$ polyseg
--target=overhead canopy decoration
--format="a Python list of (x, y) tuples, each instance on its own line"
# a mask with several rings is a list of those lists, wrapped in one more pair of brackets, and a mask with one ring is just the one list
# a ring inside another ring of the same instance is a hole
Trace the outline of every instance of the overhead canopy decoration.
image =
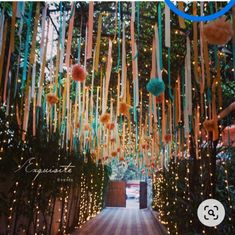
[[(221, 111), (229, 105), (223, 102), (223, 90), (222, 83), (226, 84), (233, 80), (234, 68), (234, 45), (231, 41), (234, 36), (234, 25), (229, 14), (212, 22), (204, 23), (192, 23), (170, 12), (169, 7), (163, 3), (151, 3), (151, 12), (158, 17), (151, 17), (144, 10), (141, 2), (126, 2), (110, 3), (111, 9), (102, 3), (89, 1), (89, 4), (83, 2), (73, 3), (25, 3), (17, 2), (1, 4), (0, 31), (0, 59), (1, 103), (7, 116), (16, 116), (23, 140), (27, 142), (28, 138), (36, 136), (42, 124), (48, 131), (48, 138), (55, 133), (59, 134), (61, 147), (69, 151), (80, 149), (91, 152), (96, 162), (109, 163), (115, 159), (124, 161), (128, 155), (136, 165), (147, 173), (163, 167), (173, 157), (188, 158), (194, 148), (195, 154), (199, 159), (201, 143), (205, 140), (222, 141), (220, 121), (227, 116)], [(200, 8), (201, 14), (214, 11), (215, 6), (211, 4), (194, 4), (187, 5), (195, 16)], [(180, 2), (179, 9), (184, 9), (185, 5)], [(231, 112), (235, 109), (231, 106)]]

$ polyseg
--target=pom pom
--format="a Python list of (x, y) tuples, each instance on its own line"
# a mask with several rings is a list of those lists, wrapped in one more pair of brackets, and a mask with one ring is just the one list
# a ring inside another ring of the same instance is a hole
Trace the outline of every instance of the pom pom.
[(48, 93), (46, 99), (48, 103), (52, 105), (57, 103), (59, 99), (58, 99), (57, 95), (53, 93), (49, 93), (49, 95)]
[(78, 121), (75, 126), (76, 128), (80, 128), (80, 123)]
[(100, 118), (100, 122), (104, 124), (108, 123), (110, 119), (110, 114), (109, 113), (105, 113), (101, 115)]
[(125, 160), (123, 156), (121, 156), (120, 158), (119, 156), (119, 161), (125, 161)]
[(115, 142), (115, 138), (111, 138), (110, 140), (112, 144), (113, 143)]
[(115, 123), (107, 123), (106, 128), (109, 130), (113, 130), (115, 126)]
[(122, 102), (120, 102), (119, 107), (119, 112), (122, 114), (126, 116), (129, 116), (129, 113), (131, 106), (126, 103)]
[(72, 71), (72, 77), (74, 81), (82, 82), (86, 79), (87, 73), (83, 66), (79, 65), (81, 64), (77, 64), (73, 66)]
[(211, 132), (216, 131), (217, 127), (217, 122), (213, 119), (209, 120), (205, 120), (203, 124), (203, 126), (206, 130), (207, 132)]
[(163, 91), (164, 93), (165, 87), (165, 85), (163, 81), (157, 78), (151, 78), (146, 87), (148, 91), (149, 92), (155, 96), (159, 96)]
[(170, 142), (172, 137), (171, 134), (166, 134), (164, 137), (166, 143), (169, 143)]
[(231, 23), (228, 21), (226, 21), (226, 17), (224, 16), (212, 22), (207, 23), (204, 27), (203, 31), (204, 35), (209, 43), (215, 45), (221, 45), (225, 44), (229, 41), (231, 40), (233, 34), (232, 27)]
[(119, 146), (117, 149), (118, 154), (119, 152), (120, 154), (121, 149)]
[(112, 158), (113, 157), (117, 156), (117, 152), (116, 151), (112, 151), (111, 154)]

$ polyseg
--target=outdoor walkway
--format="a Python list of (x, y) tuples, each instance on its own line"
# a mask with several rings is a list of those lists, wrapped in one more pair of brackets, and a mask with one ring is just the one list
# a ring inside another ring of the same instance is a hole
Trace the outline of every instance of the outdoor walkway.
[(81, 229), (75, 231), (72, 235), (144, 235), (164, 235), (166, 234), (163, 229), (160, 223), (155, 219), (150, 211), (146, 209), (142, 210), (135, 209), (119, 208), (105, 208), (99, 215), (93, 219), (84, 224)]

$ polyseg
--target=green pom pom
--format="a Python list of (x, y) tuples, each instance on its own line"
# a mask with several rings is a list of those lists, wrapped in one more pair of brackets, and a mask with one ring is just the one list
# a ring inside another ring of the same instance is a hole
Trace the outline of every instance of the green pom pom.
[(165, 87), (165, 85), (163, 81), (157, 78), (152, 78), (148, 83), (146, 87), (148, 91), (149, 92), (155, 96), (159, 96), (163, 91), (164, 93)]

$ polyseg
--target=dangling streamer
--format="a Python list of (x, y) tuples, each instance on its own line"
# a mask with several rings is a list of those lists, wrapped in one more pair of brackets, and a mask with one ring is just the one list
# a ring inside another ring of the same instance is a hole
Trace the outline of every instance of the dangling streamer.
[(17, 18), (20, 18), (20, 24), (18, 32), (18, 36), (20, 36), (22, 32), (23, 24), (23, 18), (25, 11), (25, 2), (18, 2), (17, 9)]
[(155, 32), (156, 48), (156, 52), (157, 68), (157, 74), (156, 74), (159, 79), (162, 80), (162, 76), (160, 64), (160, 53), (159, 44), (160, 46), (159, 41), (159, 35), (158, 26), (159, 25), (155, 24)]
[(60, 61), (59, 72), (62, 73), (63, 71), (63, 62), (64, 52), (65, 44), (64, 46), (65, 38), (65, 34), (66, 20), (66, 16), (64, 13), (63, 17), (63, 21), (61, 26), (62, 30), (61, 28), (60, 43)]
[(171, 30), (170, 26), (171, 28), (170, 19), (170, 9), (166, 3), (165, 5), (165, 47), (171, 48), (170, 47), (171, 36), (170, 34)]
[(3, 8), (1, 13), (0, 20), (0, 57), (2, 52), (3, 38), (4, 32), (5, 18), (4, 10)]
[(0, 86), (1, 84), (2, 78), (3, 66), (5, 55), (6, 40), (7, 36), (7, 30), (8, 24), (6, 20), (4, 27), (3, 35), (2, 39), (3, 43), (1, 52), (0, 57)]
[[(204, 38), (203, 33), (203, 22), (200, 22), (200, 43), (201, 47), (200, 47), (201, 63), (201, 75), (200, 90), (201, 96), (204, 92), (205, 84), (205, 79), (204, 66), (204, 62), (203, 47), (203, 39), (204, 41), (203, 36)], [(201, 15), (203, 15), (203, 4), (201, 1), (200, 5), (201, 9)]]
[(105, 92), (105, 101), (104, 101), (105, 103), (104, 110), (108, 109), (107, 108), (108, 97), (109, 85), (111, 73), (112, 65), (112, 42), (110, 38), (109, 40), (109, 44), (108, 57), (106, 71), (105, 77), (106, 81)]
[[(235, 7), (234, 5), (232, 9), (232, 14), (233, 28), (233, 36), (232, 40), (233, 44), (232, 43), (233, 53), (233, 68), (235, 68)], [(234, 77), (234, 81), (235, 79), (235, 69), (233, 71)]]
[(161, 9), (161, 5), (162, 4), (158, 3), (158, 34), (160, 34), (156, 37), (157, 45), (156, 43), (157, 47), (157, 48), (159, 51), (158, 55), (157, 53), (159, 66), (160, 68), (160, 72), (163, 68), (163, 64), (162, 55), (163, 54), (162, 49), (162, 22)]
[[(22, 78), (21, 89), (25, 88), (24, 87), (25, 82), (26, 80), (27, 66), (27, 62), (29, 50), (29, 46), (31, 31), (31, 26), (32, 10), (33, 6), (32, 5), (34, 4), (30, 3), (28, 16), (27, 19), (27, 27), (26, 40), (25, 45), (24, 60), (23, 71)], [(32, 46), (34, 46), (33, 44)], [(33, 47), (32, 49), (34, 49)]]
[(41, 67), (40, 72), (39, 83), (38, 87), (39, 85), (38, 93), (37, 102), (37, 106), (40, 107), (41, 107), (41, 100), (42, 96), (43, 84), (45, 77), (45, 71), (46, 59), (46, 55), (48, 43), (49, 31), (49, 24), (47, 24), (47, 30), (46, 41), (45, 46), (43, 43), (43, 51)]
[[(194, 76), (197, 83), (200, 84), (200, 82), (198, 74), (198, 67), (199, 69), (198, 62), (198, 24), (197, 22), (193, 22), (193, 44), (194, 60)], [(197, 2), (193, 2), (193, 15), (197, 15)]]
[(118, 5), (118, 14), (119, 12), (118, 17), (118, 51), (117, 66), (117, 70), (121, 69), (120, 68), (120, 63), (121, 47), (121, 22), (122, 24), (121, 19), (121, 4), (119, 0)]
[(124, 103), (126, 99), (126, 78), (127, 74), (126, 57), (126, 50), (125, 39), (126, 41), (125, 36), (125, 24), (123, 21), (123, 29), (122, 46), (122, 66), (121, 83), (121, 93), (120, 97), (123, 101)]
[(6, 100), (8, 79), (10, 64), (11, 55), (14, 51), (14, 44), (15, 32), (16, 14), (17, 6), (17, 2), (13, 2), (12, 5), (12, 11), (11, 26), (10, 41), (8, 55), (6, 70), (5, 77), (4, 91), (3, 96), (3, 102), (6, 103)]
[(190, 45), (190, 41), (188, 36), (186, 40), (186, 44), (187, 50), (185, 60), (185, 86), (186, 104), (186, 108), (188, 115), (192, 116), (192, 90), (191, 73), (191, 58)]
[(97, 37), (96, 44), (95, 59), (95, 70), (97, 73), (99, 64), (100, 48), (101, 39), (102, 23), (102, 15), (100, 12), (98, 20), (98, 26)]
[(87, 55), (86, 59), (90, 59), (92, 56), (92, 46), (93, 30), (93, 25), (94, 9), (94, 3), (93, 1), (89, 1), (89, 8), (88, 25), (88, 36), (87, 41), (88, 39), (87, 46)]
[(28, 127), (28, 121), (29, 117), (30, 105), (30, 101), (31, 87), (29, 87), (29, 91), (28, 93), (29, 95), (25, 97), (25, 103), (24, 114), (23, 125), (22, 130), (23, 128), (22, 139), (24, 142), (26, 134)]
[[(178, 19), (179, 17), (179, 24), (180, 28), (185, 29), (186, 27), (184, 18), (183, 18), (179, 16)], [(180, 11), (184, 12), (185, 11), (184, 8), (184, 2), (178, 2), (178, 7)]]

